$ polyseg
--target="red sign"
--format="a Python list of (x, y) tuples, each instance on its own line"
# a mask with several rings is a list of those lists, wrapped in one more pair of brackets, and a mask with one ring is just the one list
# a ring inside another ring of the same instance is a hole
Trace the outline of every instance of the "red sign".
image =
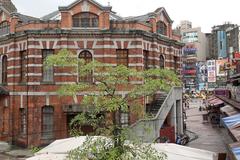
[(184, 70), (183, 73), (186, 74), (196, 74), (196, 70)]
[(235, 52), (237, 53), (234, 53), (234, 58), (236, 59), (240, 59), (240, 53), (239, 52)]

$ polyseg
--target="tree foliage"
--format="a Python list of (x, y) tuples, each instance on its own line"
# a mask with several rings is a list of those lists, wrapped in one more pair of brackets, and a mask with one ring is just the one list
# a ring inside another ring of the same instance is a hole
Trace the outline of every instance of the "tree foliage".
[(75, 117), (71, 123), (72, 131), (73, 135), (80, 135), (82, 134), (81, 130), (83, 125), (91, 125), (93, 129), (92, 135), (100, 135), (108, 137), (112, 140), (110, 145), (105, 139), (94, 139), (89, 138), (80, 149), (73, 151), (70, 155), (80, 156), (91, 159), (127, 159), (126, 156), (128, 156), (130, 160), (147, 154), (149, 158), (150, 153), (154, 155), (151, 159), (159, 159), (159, 156), (164, 158), (163, 154), (160, 155), (156, 154), (152, 148), (145, 145), (131, 142), (126, 143), (127, 128), (121, 125), (121, 113), (128, 112), (133, 112), (139, 117), (144, 115), (141, 98), (152, 95), (157, 91), (169, 91), (171, 87), (181, 85), (180, 81), (175, 73), (172, 71), (164, 69), (152, 69), (141, 71), (129, 68), (122, 65), (112, 67), (112, 65), (98, 62), (93, 60), (92, 62), (88, 63), (81, 59), (77, 59), (73, 53), (65, 49), (59, 52), (58, 54), (48, 57), (45, 63), (46, 67), (53, 65), (57, 67), (66, 67), (70, 69), (72, 74), (78, 73), (79, 80), (81, 80), (88, 76), (91, 76), (93, 81), (83, 82), (85, 81), (79, 81), (73, 84), (62, 85), (57, 92), (61, 95), (75, 96), (79, 93), (85, 93), (81, 102), (82, 106), (86, 107), (86, 112), (82, 113)]

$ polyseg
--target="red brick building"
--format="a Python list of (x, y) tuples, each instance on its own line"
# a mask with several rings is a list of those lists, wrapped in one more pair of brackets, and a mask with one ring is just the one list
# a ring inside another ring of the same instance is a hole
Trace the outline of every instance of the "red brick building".
[[(0, 140), (3, 140), (26, 146), (46, 144), (55, 139), (62, 138), (68, 136), (68, 125), (72, 117), (80, 111), (78, 107), (83, 94), (79, 93), (78, 98), (66, 97), (59, 97), (56, 92), (57, 88), (61, 85), (66, 84), (73, 83), (79, 80), (78, 75), (70, 75), (66, 69), (56, 67), (52, 68), (44, 69), (43, 64), (44, 59), (49, 55), (57, 53), (61, 49), (66, 48), (72, 51), (76, 54), (76, 58), (84, 58), (90, 60), (94, 59), (115, 66), (119, 63), (123, 63), (129, 67), (141, 70), (150, 67), (174, 69), (177, 73), (181, 73), (181, 51), (182, 45), (172, 33), (172, 21), (164, 8), (160, 8), (150, 13), (140, 16), (127, 18), (119, 17), (112, 11), (110, 6), (103, 6), (93, 0), (78, 0), (67, 6), (63, 7), (59, 7), (57, 11), (51, 13), (41, 18), (37, 18), (17, 13), (15, 7), (10, 0), (2, 0), (0, 8), (0, 64), (1, 62), (0, 75)], [(136, 117), (130, 115), (126, 122), (130, 124), (136, 122)]]

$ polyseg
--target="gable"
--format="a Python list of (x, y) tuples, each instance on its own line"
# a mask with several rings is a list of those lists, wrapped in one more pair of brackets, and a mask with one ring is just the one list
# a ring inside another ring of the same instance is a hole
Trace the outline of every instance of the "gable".
[(157, 15), (157, 20), (160, 20), (166, 23), (167, 24), (172, 24), (173, 22), (166, 11), (164, 7), (160, 7), (162, 8), (158, 8), (155, 12)]
[(97, 1), (91, 0), (78, 0), (69, 5), (65, 7), (59, 7), (59, 11), (61, 12), (62, 11), (70, 11), (72, 15), (82, 12), (90, 12), (94, 13), (98, 15), (102, 12), (105, 11), (111, 11), (111, 7), (109, 6), (103, 6), (96, 2)]
[(15, 6), (11, 1), (12, 0), (0, 0), (1, 11), (4, 10), (9, 13), (17, 12), (17, 10)]
[(10, 17), (11, 16), (7, 13), (3, 11), (1, 11), (0, 14), (0, 23), (4, 21), (9, 21)]

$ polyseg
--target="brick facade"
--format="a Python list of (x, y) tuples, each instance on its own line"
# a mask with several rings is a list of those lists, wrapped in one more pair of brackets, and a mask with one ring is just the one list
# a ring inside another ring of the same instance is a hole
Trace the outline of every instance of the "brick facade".
[[(4, 140), (25, 146), (48, 144), (51, 140), (68, 137), (68, 121), (69, 113), (63, 112), (63, 106), (76, 103), (73, 97), (59, 97), (56, 92), (59, 86), (72, 83), (77, 81), (78, 75), (68, 75), (69, 68), (64, 68), (54, 67), (54, 79), (52, 83), (47, 83), (43, 81), (43, 60), (42, 53), (43, 49), (53, 49), (55, 54), (61, 49), (66, 48), (75, 53), (76, 57), (82, 50), (88, 50), (92, 55), (93, 59), (116, 66), (116, 49), (128, 49), (128, 67), (143, 71), (144, 63), (143, 50), (149, 51), (149, 67), (154, 67), (159, 68), (159, 58), (161, 54), (164, 58), (165, 68), (174, 70), (178, 73), (181, 73), (181, 52), (182, 44), (172, 38), (172, 22), (164, 8), (160, 8), (153, 12), (151, 17), (147, 18), (145, 24), (141, 21), (121, 18), (110, 19), (114, 14), (109, 6), (105, 7), (92, 0), (79, 0), (65, 7), (59, 7), (58, 13), (62, 19), (58, 20), (51, 20), (51, 17), (47, 20), (36, 19), (23, 22), (21, 19), (24, 15), (16, 14), (9, 14), (10, 34), (0, 36), (0, 47), (1, 59), (5, 54), (7, 57), (7, 83), (1, 86), (9, 91), (9, 95), (1, 95), (0, 100), (0, 140)], [(82, 12), (91, 12), (98, 16), (98, 28), (78, 28), (72, 27), (73, 21), (72, 16)], [(43, 106), (53, 106), (54, 110), (53, 117), (53, 136), (51, 139), (42, 137), (43, 110)], [(163, 36), (156, 33), (156, 22), (160, 20), (167, 25), (167, 35)], [(21, 66), (20, 53), (24, 51), (25, 63), (26, 70), (24, 83), (20, 78)], [(21, 133), (21, 125), (26, 122), (26, 133)], [(131, 124), (137, 120), (137, 117), (131, 114), (130, 119)], [(77, 104), (80, 103), (83, 95), (80, 92), (77, 98)], [(21, 107), (26, 115), (25, 119), (21, 118)], [(132, 81), (132, 83), (137, 83), (137, 81)]]

